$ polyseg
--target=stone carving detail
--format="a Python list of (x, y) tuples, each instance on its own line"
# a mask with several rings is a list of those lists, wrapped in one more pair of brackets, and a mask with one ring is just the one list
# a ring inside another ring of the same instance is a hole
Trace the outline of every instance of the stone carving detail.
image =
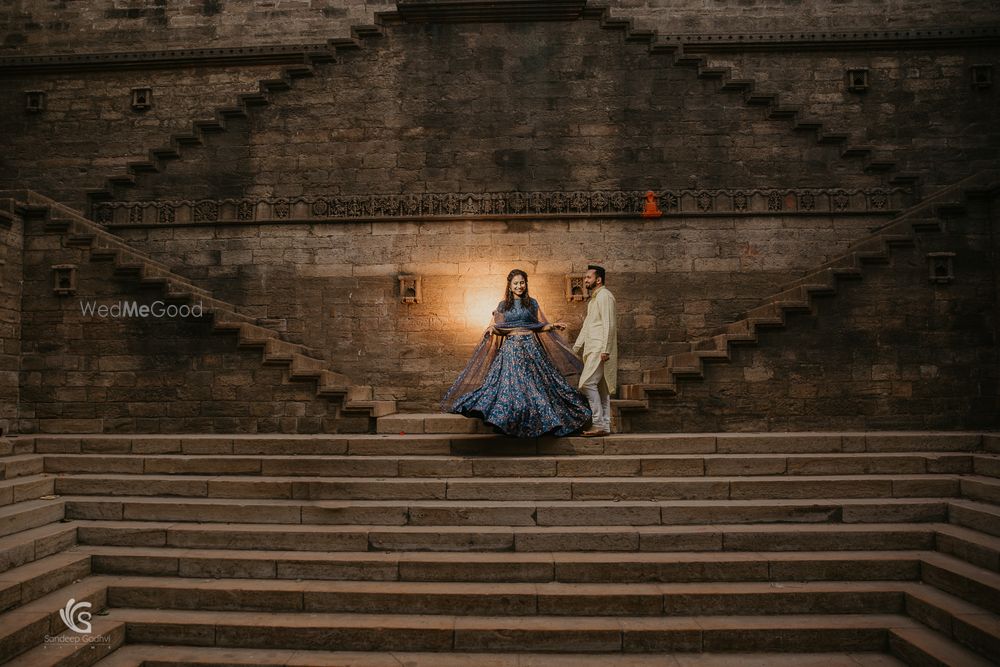
[(837, 211), (843, 211), (847, 209), (850, 204), (850, 197), (848, 193), (844, 191), (839, 191), (834, 193), (832, 201), (834, 209)]
[(747, 210), (748, 203), (748, 199), (746, 194), (741, 191), (737, 191), (733, 196), (733, 210), (742, 212)]
[(254, 215), (255, 207), (250, 201), (241, 201), (237, 206), (236, 211), (237, 219), (241, 221), (249, 221), (254, 219)]
[(776, 191), (773, 191), (768, 194), (767, 203), (768, 211), (779, 211), (783, 209), (782, 194)]
[[(257, 220), (326, 219), (464, 218), (498, 216), (582, 217), (597, 216), (637, 216), (643, 214), (646, 191), (601, 190), (596, 191), (464, 193), (429, 193), (398, 195), (340, 195), (222, 200), (125, 202), (101, 202), (94, 205), (94, 217), (103, 224), (137, 224), (155, 219), (162, 224), (197, 222), (253, 222)], [(818, 212), (890, 212), (904, 208), (910, 201), (910, 192), (906, 187), (864, 190), (824, 189), (779, 190), (775, 189), (666, 190), (652, 191), (660, 209), (664, 215), (705, 214), (739, 214)], [(145, 216), (145, 207), (154, 207), (158, 213)]]
[(658, 196), (659, 203), (661, 211), (674, 211), (676, 212), (680, 210), (680, 205), (678, 195), (670, 192), (666, 192)]
[(193, 218), (195, 222), (210, 222), (219, 220), (219, 203), (212, 201), (202, 201), (195, 205), (193, 211)]
[(713, 209), (713, 198), (707, 191), (702, 191), (697, 196), (697, 201), (698, 209), (704, 212), (706, 212)]
[(96, 221), (101, 224), (109, 224), (113, 223), (114, 209), (111, 205), (103, 204), (96, 207), (95, 216)]
[(871, 208), (877, 210), (883, 210), (887, 208), (889, 204), (889, 197), (884, 191), (876, 190), (869, 194), (869, 200)]
[(273, 213), (275, 218), (280, 219), (285, 219), (289, 218), (291, 209), (289, 202), (286, 200), (281, 199), (273, 203)]

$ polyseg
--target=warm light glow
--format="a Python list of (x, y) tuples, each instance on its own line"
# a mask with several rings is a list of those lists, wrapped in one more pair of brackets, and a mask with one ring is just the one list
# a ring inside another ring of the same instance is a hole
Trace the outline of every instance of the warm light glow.
[[(495, 286), (491, 288), (483, 288), (469, 289), (465, 291), (464, 311), (467, 329), (481, 330), (488, 326), (491, 320), (491, 315), (503, 295)], [(503, 278), (498, 281), (502, 284)]]

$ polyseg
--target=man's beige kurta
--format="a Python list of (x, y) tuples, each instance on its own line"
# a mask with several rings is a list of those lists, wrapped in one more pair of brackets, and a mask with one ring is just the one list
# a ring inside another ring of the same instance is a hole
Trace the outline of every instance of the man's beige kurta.
[(610, 393), (615, 393), (617, 388), (617, 367), (618, 363), (616, 302), (614, 297), (606, 287), (600, 286), (592, 293), (588, 306), (586, 317), (574, 346), (576, 353), (581, 356), (584, 362), (584, 368), (581, 374), (581, 384), (594, 373), (601, 361), (600, 356), (602, 352), (610, 355), (604, 366), (604, 376)]

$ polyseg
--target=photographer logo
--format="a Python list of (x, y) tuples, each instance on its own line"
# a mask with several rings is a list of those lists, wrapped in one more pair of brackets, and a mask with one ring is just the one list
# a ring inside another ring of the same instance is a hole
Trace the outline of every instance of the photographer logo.
[(60, 617), (69, 630), (81, 634), (89, 634), (92, 630), (92, 625), (90, 621), (92, 614), (85, 610), (91, 608), (91, 603), (83, 601), (77, 602), (71, 597), (64, 608), (59, 610)]

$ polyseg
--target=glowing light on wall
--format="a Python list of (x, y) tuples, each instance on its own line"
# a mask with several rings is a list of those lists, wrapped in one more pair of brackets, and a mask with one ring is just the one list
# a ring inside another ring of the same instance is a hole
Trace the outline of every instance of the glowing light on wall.
[[(466, 290), (464, 300), (464, 311), (466, 322), (466, 328), (481, 331), (490, 323), (492, 313), (503, 295), (500, 287), (480, 287)], [(503, 281), (502, 277), (496, 282), (501, 286)]]

